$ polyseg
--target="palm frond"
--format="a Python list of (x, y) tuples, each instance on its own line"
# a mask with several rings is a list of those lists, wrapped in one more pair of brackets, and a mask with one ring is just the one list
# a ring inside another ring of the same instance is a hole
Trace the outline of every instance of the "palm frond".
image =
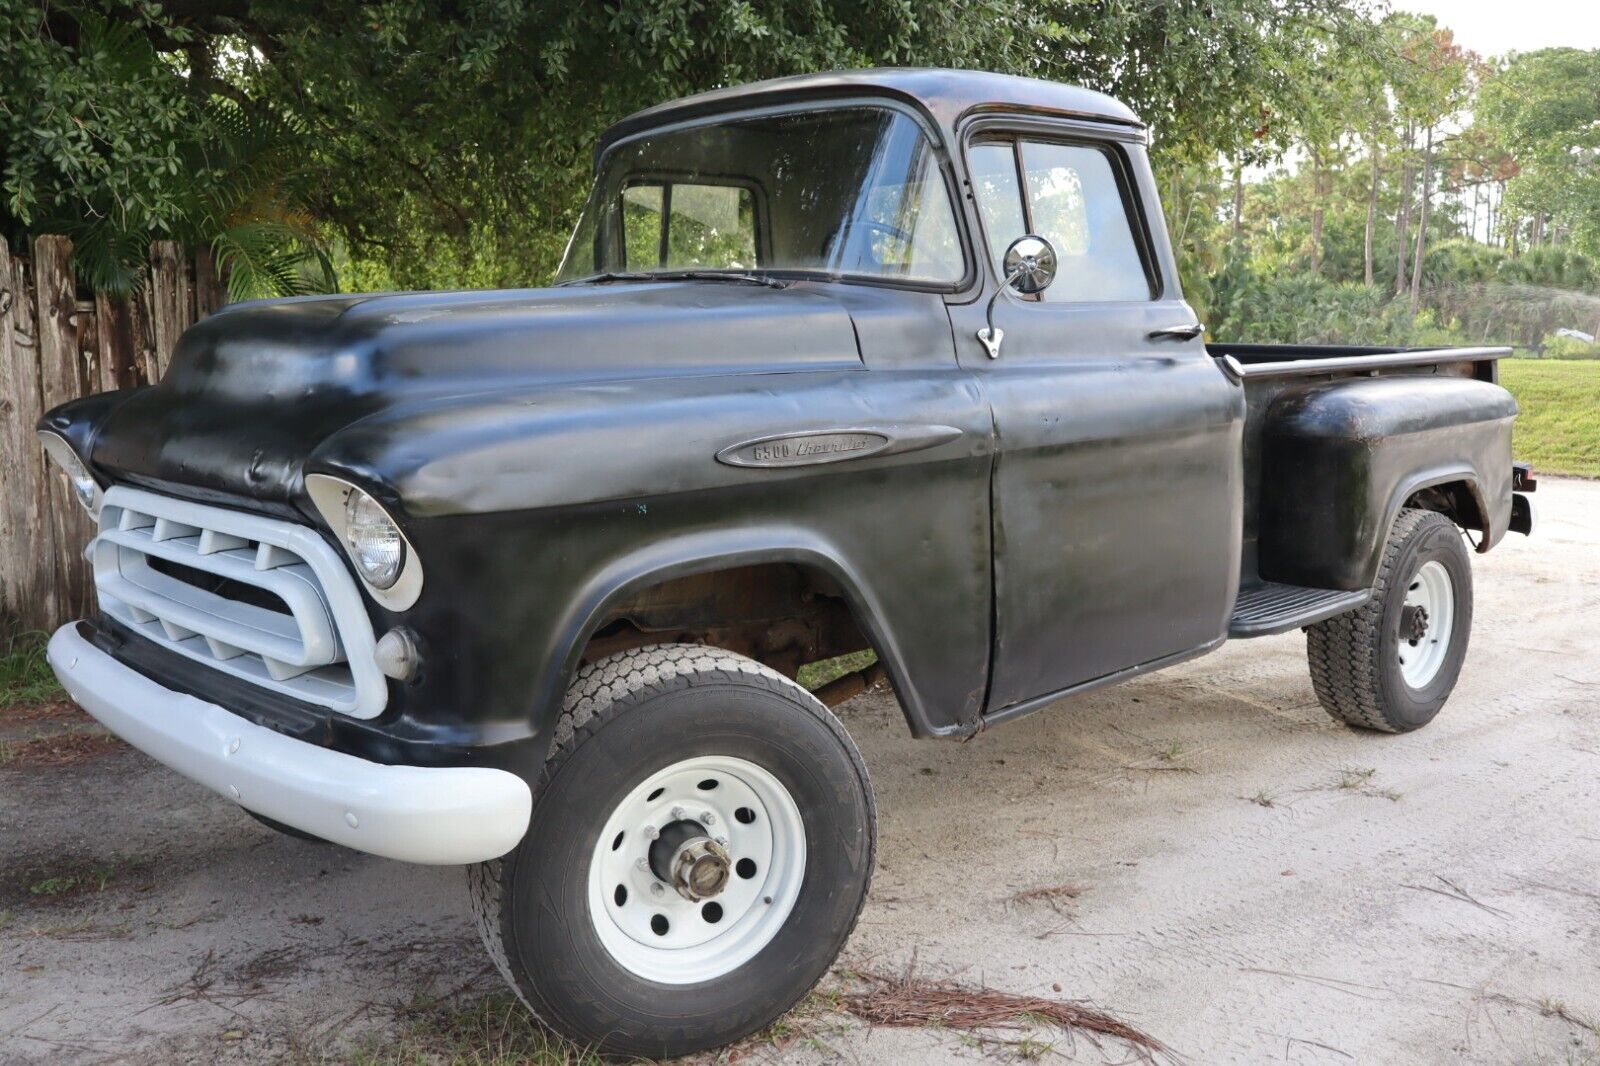
[(98, 213), (91, 216), (53, 218), (46, 223), (45, 231), (61, 233), (73, 241), (73, 266), (78, 279), (94, 290), (123, 295), (130, 293), (142, 282), (148, 249), (148, 234), (120, 225), (109, 213)]
[(255, 298), (293, 296), (336, 287), (326, 251), (306, 238), (306, 234), (277, 222), (258, 220), (236, 224), (218, 233), (211, 243), (218, 266), (226, 280), (230, 300), (237, 301)]

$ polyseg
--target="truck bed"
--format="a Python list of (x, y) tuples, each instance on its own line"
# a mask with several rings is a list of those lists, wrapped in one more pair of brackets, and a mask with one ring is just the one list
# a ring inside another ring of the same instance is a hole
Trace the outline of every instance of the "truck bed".
[(1368, 594), (1366, 590), (1337, 589), (1269, 581), (1262, 577), (1258, 552), (1264, 487), (1262, 478), (1266, 421), (1275, 401), (1292, 390), (1314, 388), (1342, 380), (1420, 374), (1498, 382), (1497, 360), (1509, 354), (1510, 348), (1494, 347), (1411, 349), (1377, 346), (1278, 344), (1239, 344), (1222, 342), (1206, 345), (1209, 353), (1229, 375), (1242, 382), (1245, 390), (1246, 414), (1243, 436), (1244, 507), (1240, 587), (1230, 627), (1231, 636), (1244, 637), (1282, 632), (1326, 618), (1360, 604)]

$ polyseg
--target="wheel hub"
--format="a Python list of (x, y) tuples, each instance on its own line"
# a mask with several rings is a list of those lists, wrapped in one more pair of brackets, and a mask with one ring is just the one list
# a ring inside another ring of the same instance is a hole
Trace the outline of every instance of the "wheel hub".
[(1448, 570), (1439, 560), (1426, 560), (1414, 573), (1405, 588), (1404, 600), (1398, 618), (1398, 662), (1403, 680), (1412, 690), (1419, 690), (1432, 683), (1448, 656), (1455, 628), (1455, 589)]
[(648, 848), (648, 868), (657, 880), (673, 887), (681, 897), (692, 902), (710, 899), (722, 892), (728, 882), (734, 863), (727, 849), (710, 835), (704, 823), (696, 819), (679, 817), (660, 831)]
[(731, 876), (732, 862), (726, 850), (708, 837), (700, 836), (691, 839), (679, 849), (673, 861), (670, 882), (682, 897), (692, 902), (710, 899), (721, 894)]
[(1414, 645), (1426, 636), (1429, 620), (1428, 612), (1426, 606), (1406, 604), (1402, 609), (1400, 621), (1400, 637)]

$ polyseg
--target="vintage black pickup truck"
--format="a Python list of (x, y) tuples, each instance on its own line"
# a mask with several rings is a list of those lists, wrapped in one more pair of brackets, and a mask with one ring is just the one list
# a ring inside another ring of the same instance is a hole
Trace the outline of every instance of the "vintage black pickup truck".
[[(99, 528), (90, 546), (99, 610), (53, 635), (48, 656), (70, 695), (120, 736), (279, 829), (406, 861), (463, 865), (487, 951), (528, 1006), (556, 1029), (610, 1052), (675, 1055), (732, 1041), (772, 1021), (822, 977), (853, 928), (873, 870), (876, 813), (866, 769), (830, 704), (882, 670), (916, 737), (966, 737), (1077, 693), (1201, 655), (1228, 640), (1304, 629), (1316, 697), (1337, 720), (1396, 733), (1432, 720), (1456, 683), (1472, 620), (1470, 554), (1532, 527), (1531, 476), (1509, 454), (1515, 402), (1497, 383), (1498, 351), (1210, 345), (1181, 292), (1138, 117), (1113, 99), (1075, 87), (979, 73), (892, 69), (784, 79), (694, 96), (625, 118), (598, 141), (593, 190), (553, 287), (515, 291), (347, 295), (237, 304), (188, 330), (162, 383), (73, 402), (46, 415), (40, 435)], [(812, 694), (794, 680), (802, 665), (870, 649), (878, 664)]]

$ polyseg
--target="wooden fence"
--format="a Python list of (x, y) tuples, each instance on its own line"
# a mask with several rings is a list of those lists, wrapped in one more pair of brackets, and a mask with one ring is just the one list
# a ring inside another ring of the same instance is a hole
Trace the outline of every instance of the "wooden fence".
[(71, 241), (58, 235), (34, 238), (30, 255), (19, 254), (0, 238), (0, 636), (15, 631), (46, 631), (91, 609), (92, 585), (82, 552), (92, 534), (92, 521), (69, 497), (65, 481), (44, 456), (34, 432), (42, 413), (62, 402), (92, 393), (147, 384), (161, 379), (182, 330), (225, 303), (225, 291), (207, 251), (189, 257), (174, 241), (151, 244), (146, 282), (133, 296), (81, 295), (71, 268)]

